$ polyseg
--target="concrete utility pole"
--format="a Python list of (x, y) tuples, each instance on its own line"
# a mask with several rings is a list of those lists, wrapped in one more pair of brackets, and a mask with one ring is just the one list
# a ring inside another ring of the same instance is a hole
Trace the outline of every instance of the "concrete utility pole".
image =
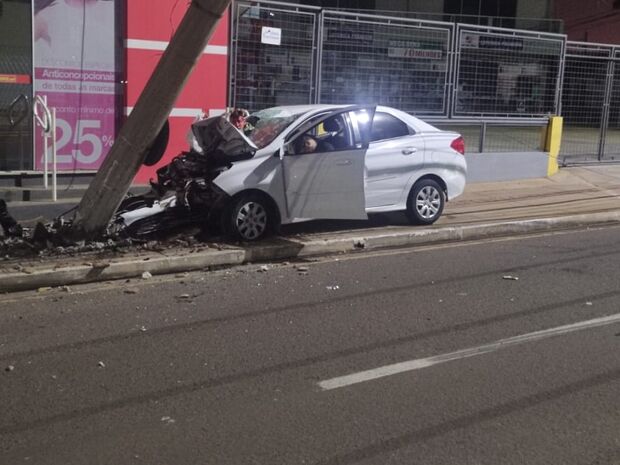
[(77, 238), (92, 238), (102, 234), (128, 190), (150, 147), (167, 119), (174, 104), (192, 70), (203, 52), (219, 20), (229, 5), (231, 0), (192, 0), (184, 17), (122, 129), (102, 166), (88, 188), (78, 207), (73, 225), (73, 235)]

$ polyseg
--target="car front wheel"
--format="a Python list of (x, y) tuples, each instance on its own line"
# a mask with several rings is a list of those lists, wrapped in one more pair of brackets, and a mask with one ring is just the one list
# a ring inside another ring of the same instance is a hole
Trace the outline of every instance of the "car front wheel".
[(420, 224), (429, 225), (435, 222), (441, 216), (445, 202), (445, 193), (441, 186), (435, 181), (431, 179), (422, 179), (415, 183), (410, 193), (407, 205), (407, 216), (412, 224)]
[(235, 200), (226, 215), (225, 221), (227, 222), (229, 235), (234, 239), (244, 241), (256, 241), (261, 239), (267, 235), (272, 227), (274, 219), (268, 204), (261, 196), (252, 194), (246, 194)]

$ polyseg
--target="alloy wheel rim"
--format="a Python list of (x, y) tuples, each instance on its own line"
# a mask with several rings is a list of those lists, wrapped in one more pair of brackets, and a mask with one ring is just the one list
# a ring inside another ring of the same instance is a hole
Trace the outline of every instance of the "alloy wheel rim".
[(243, 239), (252, 240), (257, 238), (263, 234), (267, 227), (267, 213), (263, 206), (255, 202), (247, 202), (241, 206), (241, 207), (238, 211), (235, 222), (237, 230)]
[(434, 218), (438, 214), (441, 204), (441, 193), (435, 188), (431, 186), (424, 186), (418, 193), (416, 197), (416, 208), (419, 215), (426, 220)]

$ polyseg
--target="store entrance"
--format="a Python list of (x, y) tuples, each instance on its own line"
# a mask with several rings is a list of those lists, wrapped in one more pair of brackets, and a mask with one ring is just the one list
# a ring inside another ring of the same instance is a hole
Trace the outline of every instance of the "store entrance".
[(2, 0), (0, 4), (0, 171), (31, 170), (33, 162), (33, 134), (32, 101), (33, 94), (32, 75), (32, 0)]

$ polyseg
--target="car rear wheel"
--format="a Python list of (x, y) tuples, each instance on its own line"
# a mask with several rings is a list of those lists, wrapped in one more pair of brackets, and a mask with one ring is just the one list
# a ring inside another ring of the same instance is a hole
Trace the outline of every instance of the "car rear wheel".
[(441, 216), (445, 203), (445, 193), (442, 187), (435, 181), (431, 179), (422, 179), (415, 183), (410, 193), (407, 205), (407, 216), (412, 224), (423, 224), (428, 225), (433, 223)]
[(274, 216), (268, 203), (262, 196), (254, 194), (245, 194), (235, 200), (226, 214), (225, 222), (227, 223), (229, 235), (234, 239), (244, 241), (256, 241), (261, 239), (273, 230)]

